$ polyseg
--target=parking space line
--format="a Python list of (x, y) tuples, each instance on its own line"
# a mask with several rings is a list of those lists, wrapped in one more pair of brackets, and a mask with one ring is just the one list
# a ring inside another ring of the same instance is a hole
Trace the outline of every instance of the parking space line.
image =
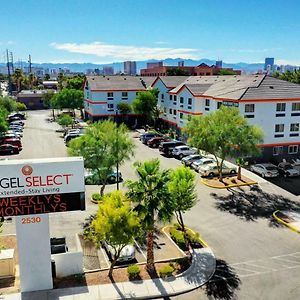
[(144, 253), (144, 252), (136, 241), (134, 241), (137, 247), (145, 259), (147, 260), (147, 257)]
[(110, 264), (106, 253), (102, 247), (101, 246), (101, 250), (106, 263), (108, 268), (110, 267)]

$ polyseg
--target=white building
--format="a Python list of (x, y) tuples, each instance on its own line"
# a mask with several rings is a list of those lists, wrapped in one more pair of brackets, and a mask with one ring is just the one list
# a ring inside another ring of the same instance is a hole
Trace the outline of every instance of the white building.
[[(143, 78), (132, 76), (87, 76), (84, 87), (84, 108), (86, 117), (92, 120), (104, 119), (110, 117), (115, 117), (117, 113), (117, 105), (121, 102), (125, 102), (131, 105), (136, 98), (138, 92), (145, 91), (153, 82), (155, 78)], [(134, 116), (134, 113), (128, 115)]]
[(183, 127), (191, 116), (198, 116), (205, 115), (216, 110), (222, 105), (238, 107), (241, 114), (248, 118), (250, 123), (261, 127), (264, 133), (264, 141), (262, 145), (264, 158), (280, 161), (287, 157), (300, 158), (300, 131), (299, 127), (300, 119), (300, 85), (281, 80), (264, 75), (235, 75), (233, 76), (192, 76), (187, 78), (181, 77), (158, 77), (151, 87), (160, 89), (159, 98), (159, 104), (164, 113), (162, 119), (165, 122), (170, 126), (179, 130)]

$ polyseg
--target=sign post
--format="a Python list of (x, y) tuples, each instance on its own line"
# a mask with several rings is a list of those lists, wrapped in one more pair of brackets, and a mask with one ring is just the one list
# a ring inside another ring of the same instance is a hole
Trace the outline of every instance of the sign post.
[(53, 288), (51, 266), (51, 256), (49, 226), (49, 213), (65, 212), (85, 209), (84, 178), (84, 171), (83, 158), (79, 157), (74, 157), (70, 158), (39, 159), (25, 160), (20, 160), (0, 162), (0, 216), (16, 216), (16, 226), (19, 260), (21, 287), (22, 292), (29, 291), (33, 291)]

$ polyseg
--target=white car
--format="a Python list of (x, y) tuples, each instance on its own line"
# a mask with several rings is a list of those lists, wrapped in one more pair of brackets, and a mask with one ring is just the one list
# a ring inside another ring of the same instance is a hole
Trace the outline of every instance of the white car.
[[(218, 166), (215, 162), (214, 164), (208, 164), (200, 166), (198, 170), (201, 176), (206, 177), (213, 177), (217, 175), (219, 175), (219, 171)], [(236, 174), (236, 168), (232, 167), (228, 167), (227, 165), (223, 164), (222, 169), (222, 174), (226, 175), (231, 174)]]
[[(132, 245), (126, 245), (121, 251), (119, 258), (116, 260), (119, 262), (124, 262), (131, 261), (135, 259), (135, 247)], [(115, 253), (115, 251), (112, 246), (108, 245), (105, 241), (103, 244), (107, 252), (111, 259), (112, 259)], [(117, 248), (119, 247), (117, 246), (116, 246)]]
[(278, 168), (274, 165), (270, 163), (263, 163), (261, 164), (257, 164), (253, 165), (250, 167), (250, 171), (251, 171), (260, 175), (262, 176), (260, 177), (268, 177), (270, 178), (279, 176)]
[(197, 171), (200, 169), (198, 168), (204, 165), (217, 163), (216, 162), (215, 159), (211, 158), (204, 158), (197, 160), (192, 163), (191, 166), (195, 171)]
[(190, 146), (183, 145), (181, 146), (177, 146), (173, 149), (172, 154), (175, 157), (181, 159), (186, 156), (188, 156), (196, 153), (197, 151), (198, 150), (188, 147)]
[(191, 165), (194, 161), (199, 160), (205, 157), (201, 156), (203, 155), (197, 154), (194, 154), (187, 156), (183, 158), (182, 158), (181, 162), (186, 166), (191, 166)]

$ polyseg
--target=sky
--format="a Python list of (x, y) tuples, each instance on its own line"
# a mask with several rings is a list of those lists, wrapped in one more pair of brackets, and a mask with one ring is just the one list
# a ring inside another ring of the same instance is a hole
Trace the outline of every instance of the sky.
[(203, 58), (220, 59), (227, 63), (238, 62), (263, 62), (265, 57), (275, 57), (275, 64), (285, 64), (300, 65), (300, 21), (299, 16), (300, 0), (136, 0), (18, 0), (8, 1), (0, 0), (1, 25), (0, 46), (0, 61), (4, 61), (6, 48), (13, 52), (14, 61), (27, 60), (30, 53), (34, 63), (50, 62), (57, 63), (109, 63), (130, 60), (162, 59), (169, 58), (199, 59)]

